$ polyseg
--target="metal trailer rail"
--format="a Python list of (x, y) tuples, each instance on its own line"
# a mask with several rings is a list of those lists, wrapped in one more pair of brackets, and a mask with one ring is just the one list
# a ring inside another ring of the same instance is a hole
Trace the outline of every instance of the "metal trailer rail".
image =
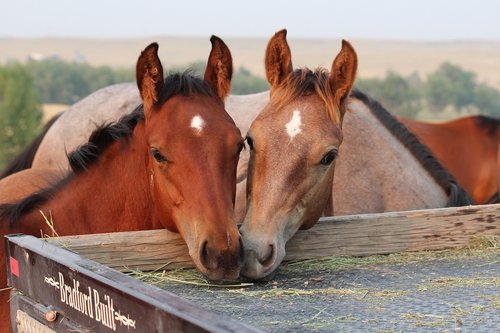
[(11, 292), (11, 324), (14, 332), (161, 332), (262, 332), (257, 329), (228, 317), (205, 310), (169, 292), (146, 284), (105, 266), (31, 236), (21, 235), (11, 235), (6, 237), (7, 272), (9, 285), (13, 288)]

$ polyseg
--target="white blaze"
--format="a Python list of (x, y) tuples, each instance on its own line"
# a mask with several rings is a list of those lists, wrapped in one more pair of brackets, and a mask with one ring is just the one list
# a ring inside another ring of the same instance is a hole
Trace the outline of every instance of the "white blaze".
[(205, 125), (205, 121), (203, 119), (200, 115), (197, 115), (193, 117), (191, 121), (191, 128), (193, 128), (199, 135), (203, 129)]
[(292, 119), (285, 125), (287, 132), (291, 139), (295, 138), (293, 137), (295, 136), (301, 132), (301, 120), (300, 111), (296, 109), (293, 113)]

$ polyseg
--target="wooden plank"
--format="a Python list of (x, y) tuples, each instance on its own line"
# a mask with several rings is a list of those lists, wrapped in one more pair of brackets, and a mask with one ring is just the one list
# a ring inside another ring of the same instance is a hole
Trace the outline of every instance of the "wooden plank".
[(123, 272), (138, 269), (146, 271), (158, 269), (160, 267), (172, 268), (181, 267), (194, 267), (191, 259), (188, 253), (188, 248), (184, 241), (178, 234), (163, 230), (157, 230), (113, 233), (59, 237), (46, 239), (50, 242), (58, 246), (74, 251), (87, 258)]
[[(433, 250), (466, 246), (470, 239), (482, 235), (500, 236), (500, 204), (495, 205), (473, 206), (413, 211), (331, 217), (323, 218), (310, 230), (300, 231), (287, 245), (287, 255), (285, 260), (295, 260), (315, 258), (327, 256), (362, 256), (424, 250)], [(167, 265), (167, 267), (192, 267), (192, 263), (183, 240), (176, 234), (163, 230), (61, 237), (48, 240), (79, 253), (85, 257), (122, 271), (127, 271), (132, 269), (151, 270)]]

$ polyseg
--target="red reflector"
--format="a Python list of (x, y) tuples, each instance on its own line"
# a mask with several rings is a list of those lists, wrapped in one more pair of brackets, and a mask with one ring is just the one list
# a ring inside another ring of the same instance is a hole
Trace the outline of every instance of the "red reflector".
[(10, 267), (11, 273), (17, 277), (19, 277), (19, 269), (18, 262), (15, 258), (11, 257), (10, 258)]

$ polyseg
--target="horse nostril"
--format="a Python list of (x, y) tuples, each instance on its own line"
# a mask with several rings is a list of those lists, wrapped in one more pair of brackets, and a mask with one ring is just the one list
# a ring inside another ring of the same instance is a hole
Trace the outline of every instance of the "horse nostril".
[(203, 265), (206, 266), (207, 262), (207, 249), (206, 249), (208, 241), (204, 241), (201, 246), (200, 249), (200, 259)]
[(204, 241), (201, 246), (200, 249), (200, 260), (203, 266), (207, 268), (208, 269), (213, 269), (217, 268), (217, 260), (214, 260), (213, 252), (210, 248), (208, 244), (208, 241)]
[(265, 267), (270, 265), (273, 264), (274, 252), (274, 245), (272, 244), (270, 244), (267, 249), (267, 252), (261, 257), (259, 257), (259, 262)]

